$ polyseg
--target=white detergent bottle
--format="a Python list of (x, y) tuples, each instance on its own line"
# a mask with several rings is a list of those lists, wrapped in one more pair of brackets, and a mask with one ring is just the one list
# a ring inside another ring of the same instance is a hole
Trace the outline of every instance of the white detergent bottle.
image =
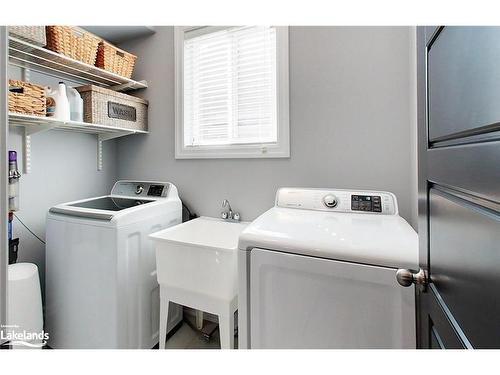
[(53, 118), (62, 121), (70, 121), (70, 106), (68, 98), (66, 92), (66, 86), (63, 82), (59, 82), (58, 89), (49, 91), (49, 95), (55, 100), (55, 109), (54, 113)]
[(70, 117), (71, 121), (83, 122), (83, 100), (81, 96), (77, 90), (72, 87), (68, 86), (67, 89), (67, 96), (69, 101), (70, 111)]

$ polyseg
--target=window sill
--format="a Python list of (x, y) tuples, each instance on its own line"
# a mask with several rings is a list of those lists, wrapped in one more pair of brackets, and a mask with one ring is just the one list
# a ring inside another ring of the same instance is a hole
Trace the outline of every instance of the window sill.
[(274, 158), (290, 158), (290, 151), (288, 147), (268, 146), (252, 146), (235, 146), (231, 147), (225, 146), (197, 147), (188, 147), (176, 148), (175, 157), (177, 159), (239, 159), (246, 158), (251, 159)]

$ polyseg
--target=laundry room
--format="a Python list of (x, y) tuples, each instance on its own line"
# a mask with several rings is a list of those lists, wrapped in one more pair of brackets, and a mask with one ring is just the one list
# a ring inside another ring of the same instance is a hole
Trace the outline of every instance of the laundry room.
[[(266, 18), (185, 20), (130, 22), (41, 17), (35, 22), (0, 22), (1, 215), (6, 219), (0, 231), (0, 347), (16, 353), (18, 349), (154, 349), (158, 353), (189, 349), (258, 353), (260, 349), (359, 349), (500, 348), (500, 338), (493, 313), (500, 311), (494, 288), (500, 285), (500, 278), (494, 277), (500, 258), (494, 251), (500, 220), (499, 173), (499, 112), (493, 104), (499, 99), (500, 26), (420, 26), (431, 22), (287, 22)], [(480, 302), (493, 314), (484, 317), (470, 307)]]

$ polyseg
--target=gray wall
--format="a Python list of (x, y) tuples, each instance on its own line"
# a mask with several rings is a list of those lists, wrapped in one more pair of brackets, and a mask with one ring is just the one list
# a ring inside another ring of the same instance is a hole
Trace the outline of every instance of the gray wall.
[(412, 29), (408, 27), (291, 27), (289, 31), (290, 75), (290, 110), (291, 158), (284, 159), (174, 160), (174, 82), (173, 27), (158, 27), (155, 35), (126, 43), (121, 46), (139, 55), (136, 76), (149, 80), (150, 86), (142, 95), (150, 101), (149, 123), (151, 135), (123, 138), (118, 141), (118, 174), (120, 178), (167, 180), (176, 184), (183, 200), (199, 215), (218, 216), (222, 199), (229, 198), (234, 209), (241, 211), (243, 220), (251, 220), (272, 206), (276, 190), (282, 186), (328, 187), (390, 190), (398, 196), (401, 215), (416, 227), (415, 195), (415, 149), (413, 99), (414, 83), (412, 79)]
[[(44, 239), (46, 213), (49, 207), (59, 203), (108, 193), (114, 181), (119, 178), (168, 180), (176, 184), (184, 201), (200, 215), (218, 216), (222, 198), (228, 198), (235, 209), (240, 210), (244, 220), (251, 220), (273, 205), (275, 191), (281, 186), (299, 186), (380, 189), (392, 191), (398, 196), (402, 215), (416, 226), (416, 198), (415, 137), (413, 63), (411, 50), (413, 34), (411, 28), (295, 27), (290, 27), (290, 105), (291, 155), (290, 159), (174, 160), (174, 86), (173, 27), (158, 27), (155, 35), (121, 45), (139, 54), (136, 76), (149, 80), (150, 88), (142, 93), (150, 102), (150, 134), (126, 137), (117, 141), (104, 142), (104, 171), (96, 171), (96, 136), (57, 131), (35, 134), (32, 138), (32, 173), (21, 177), (21, 210), (16, 214), (34, 231)], [(34, 262), (39, 266), (43, 285), (45, 248), (15, 220), (14, 235), (21, 238), (20, 261)], [(22, 168), (22, 139), (20, 129), (11, 128), (8, 147), (18, 151)], [(31, 81), (53, 85), (56, 80), (33, 73)], [(9, 74), (10, 78), (20, 78), (20, 70), (11, 68)]]
[[(53, 205), (69, 201), (100, 195), (108, 194), (117, 176), (117, 149), (115, 141), (104, 142), (104, 164), (103, 171), (97, 171), (96, 144), (96, 136), (88, 134), (73, 133), (61, 131), (49, 131), (32, 135), (32, 164), (31, 173), (22, 175), (20, 182), (20, 209), (16, 214), (30, 229), (43, 239), (45, 238), (45, 220), (48, 209)], [(45, 255), (45, 246), (31, 235), (18, 221), (14, 218), (14, 237), (20, 237), (20, 246), (18, 262), (31, 262), (37, 264), (39, 268), (42, 286), (44, 285)], [(22, 128), (11, 127), (9, 134), (9, 150), (18, 150), (18, 162), (21, 169), (23, 165), (23, 157)], [(54, 85), (59, 81), (33, 72), (31, 76), (31, 82), (47, 85)], [(20, 70), (12, 67), (9, 71), (9, 78), (17, 79), (21, 78)]]

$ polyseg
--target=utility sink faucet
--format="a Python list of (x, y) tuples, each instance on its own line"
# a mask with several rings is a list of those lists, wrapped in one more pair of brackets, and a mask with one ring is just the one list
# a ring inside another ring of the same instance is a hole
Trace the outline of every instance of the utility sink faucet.
[(229, 202), (227, 199), (224, 199), (222, 203), (222, 208), (226, 210), (221, 212), (221, 217), (226, 220), (229, 220), (240, 221), (240, 214), (237, 212), (233, 212), (233, 211)]

